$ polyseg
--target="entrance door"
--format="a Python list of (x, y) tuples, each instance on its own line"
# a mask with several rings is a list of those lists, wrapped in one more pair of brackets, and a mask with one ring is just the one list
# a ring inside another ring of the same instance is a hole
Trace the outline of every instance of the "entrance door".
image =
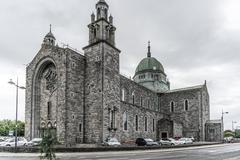
[(161, 138), (164, 139), (168, 138), (168, 133), (166, 132), (161, 132)]

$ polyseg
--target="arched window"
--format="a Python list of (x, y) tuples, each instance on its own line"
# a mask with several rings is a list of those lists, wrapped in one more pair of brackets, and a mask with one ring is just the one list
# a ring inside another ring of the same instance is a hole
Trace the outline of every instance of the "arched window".
[(187, 99), (186, 101), (185, 99), (184, 104), (185, 111), (188, 111), (189, 109), (189, 103)]
[(49, 121), (51, 118), (51, 116), (52, 112), (51, 114), (52, 107), (52, 103), (51, 102), (47, 102), (47, 117)]
[(123, 114), (123, 129), (126, 131), (128, 127), (127, 124), (127, 113), (126, 110)]
[(153, 119), (152, 126), (153, 124), (152, 128), (153, 126), (153, 132), (155, 132), (155, 119)]
[(125, 90), (126, 89), (122, 88), (121, 100), (124, 101), (125, 101)]
[(108, 15), (108, 10), (106, 9), (104, 9), (105, 18), (107, 19)]
[(79, 127), (79, 132), (82, 132), (82, 124), (80, 122)]
[(143, 104), (143, 97), (141, 95), (140, 100), (140, 106), (144, 105)]
[(150, 106), (150, 100), (148, 98), (147, 103), (147, 107), (149, 110)]
[(174, 103), (175, 102), (171, 101), (170, 106), (170, 112), (174, 112)]
[(138, 115), (136, 115), (135, 118), (135, 130), (138, 131)]
[(132, 104), (135, 104), (135, 95), (133, 91), (132, 94)]
[(97, 19), (101, 18), (100, 17), (100, 8), (98, 8), (97, 11)]
[(144, 122), (145, 126), (144, 124), (145, 128), (145, 131), (147, 131), (148, 125), (148, 121), (146, 116), (145, 119), (145, 124)]
[(158, 111), (160, 112), (161, 111), (160, 108), (160, 97), (158, 97)]
[(96, 38), (97, 34), (97, 30), (98, 29), (94, 28), (94, 38)]

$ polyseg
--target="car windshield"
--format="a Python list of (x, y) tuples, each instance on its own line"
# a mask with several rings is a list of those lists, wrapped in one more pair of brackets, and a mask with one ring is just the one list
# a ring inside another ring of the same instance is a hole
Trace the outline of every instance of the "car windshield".
[(14, 142), (16, 140), (14, 139), (8, 139), (4, 141), (8, 142)]
[(153, 142), (153, 140), (151, 139), (145, 139), (145, 141), (149, 142)]
[(185, 138), (181, 138), (180, 141), (185, 141), (186, 139)]

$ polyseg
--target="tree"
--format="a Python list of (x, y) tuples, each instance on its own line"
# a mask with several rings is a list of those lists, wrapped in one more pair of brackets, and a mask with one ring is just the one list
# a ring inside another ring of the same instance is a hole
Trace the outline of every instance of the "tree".
[(56, 158), (55, 152), (54, 150), (54, 146), (57, 142), (55, 132), (56, 131), (52, 128), (46, 128), (43, 130), (42, 141), (40, 146), (40, 150), (41, 154), (40, 159), (55, 160)]
[(235, 132), (234, 132), (230, 130), (225, 130), (224, 133), (224, 137), (235, 137)]
[[(9, 135), (9, 131), (14, 131), (14, 136), (15, 134), (15, 121), (13, 120), (1, 120), (0, 123), (0, 136), (7, 136)], [(21, 121), (19, 121), (17, 122), (18, 136), (24, 136), (25, 127), (25, 123)]]

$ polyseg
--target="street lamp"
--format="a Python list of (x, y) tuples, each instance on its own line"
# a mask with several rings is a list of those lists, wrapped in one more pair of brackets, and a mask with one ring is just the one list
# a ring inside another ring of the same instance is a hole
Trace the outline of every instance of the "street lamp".
[(236, 125), (237, 122), (236, 121), (232, 121), (232, 130), (234, 133), (234, 122)]
[(224, 112), (222, 108), (222, 114), (221, 118), (222, 124), (222, 138), (224, 138), (224, 114), (228, 114), (230, 112)]
[(8, 83), (15, 86), (16, 88), (16, 112), (15, 127), (15, 152), (17, 148), (17, 128), (18, 114), (18, 88), (21, 89), (27, 89), (25, 87), (21, 86), (18, 85), (18, 79), (17, 77), (17, 82), (16, 83), (11, 80), (13, 79), (10, 79)]
[(222, 109), (222, 117), (221, 118), (223, 124), (223, 122), (224, 114), (228, 114), (230, 112), (224, 112)]

